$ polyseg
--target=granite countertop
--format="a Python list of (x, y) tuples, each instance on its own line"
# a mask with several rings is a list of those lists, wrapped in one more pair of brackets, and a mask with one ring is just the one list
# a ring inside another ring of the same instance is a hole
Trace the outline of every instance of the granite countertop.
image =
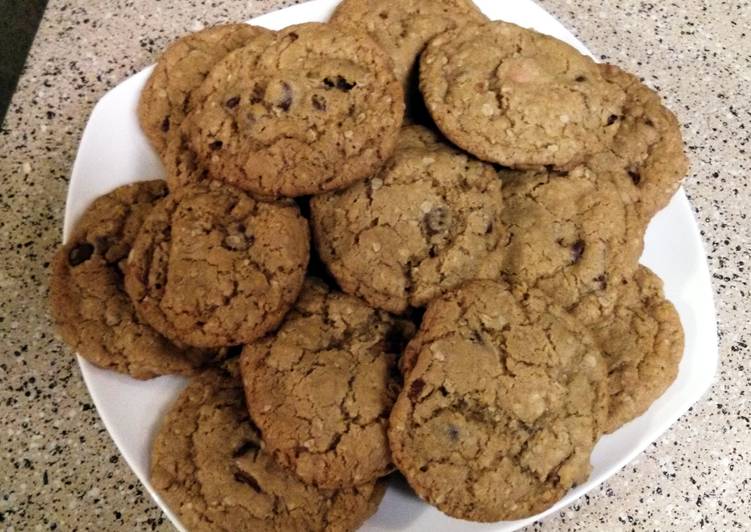
[[(47, 308), (47, 267), (60, 238), (69, 173), (85, 123), (96, 101), (109, 89), (153, 61), (157, 53), (176, 36), (210, 23), (241, 20), (293, 3), (279, 0), (155, 2), (151, 0), (51, 0), (0, 134), (0, 246), (0, 337), (4, 352), (0, 362), (0, 530), (173, 530), (119, 455), (97, 415), (72, 354), (54, 336)], [(661, 93), (682, 122), (693, 170), (684, 185), (697, 214), (709, 257), (718, 312), (721, 364), (713, 389), (650, 448), (608, 482), (563, 511), (532, 528), (544, 530), (658, 529), (666, 531), (751, 529), (751, 409), (746, 392), (750, 388), (748, 344), (751, 340), (748, 269), (751, 264), (751, 205), (749, 144), (751, 124), (748, 87), (751, 82), (751, 9), (746, 1), (673, 3), (624, 0), (619, 7), (600, 7), (583, 0), (540, 0), (543, 4), (601, 58), (636, 72)]]

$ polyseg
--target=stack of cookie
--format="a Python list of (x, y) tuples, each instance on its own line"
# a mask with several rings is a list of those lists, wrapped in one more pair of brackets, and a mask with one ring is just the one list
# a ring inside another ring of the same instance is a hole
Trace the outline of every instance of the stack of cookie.
[(190, 530), (353, 530), (375, 511), (383, 494), (383, 478), (398, 468), (420, 497), (453, 517), (482, 521), (517, 519), (545, 510), (590, 473), (590, 454), (599, 437), (643, 413), (674, 379), (683, 349), (683, 333), (677, 313), (663, 295), (661, 280), (638, 263), (648, 220), (668, 202), (686, 172), (679, 125), (657, 96), (636, 78), (611, 65), (598, 65), (561, 41), (503, 22), (489, 22), (469, 0), (344, 0), (328, 24), (308, 23), (275, 32), (243, 24), (220, 25), (182, 38), (164, 51), (143, 92), (138, 111), (142, 128), (164, 163), (167, 179), (124, 186), (94, 201), (53, 261), (52, 311), (63, 339), (94, 364), (143, 379), (168, 374), (188, 375), (192, 380), (167, 415), (152, 447), (152, 483)]

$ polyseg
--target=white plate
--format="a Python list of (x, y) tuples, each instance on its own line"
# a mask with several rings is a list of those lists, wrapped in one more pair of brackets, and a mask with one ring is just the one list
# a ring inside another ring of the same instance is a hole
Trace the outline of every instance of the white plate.
[[(614, 474), (655, 440), (699, 399), (712, 382), (718, 361), (715, 318), (709, 274), (703, 247), (691, 207), (681, 189), (667, 208), (656, 216), (649, 227), (642, 261), (663, 278), (667, 295), (677, 307), (686, 333), (686, 348), (677, 379), (662, 397), (645, 414), (599, 442), (592, 456), (593, 472), (587, 482), (571, 491), (548, 511), (527, 520), (481, 525), (452, 519), (423, 503), (402, 486), (393, 484), (389, 489), (377, 514), (365, 524), (363, 531), (405, 530), (438, 532), (461, 529), (466, 530), (507, 531), (516, 529), (563, 508)], [(95, 198), (123, 184), (163, 176), (162, 166), (141, 132), (136, 119), (137, 99), (152, 68), (148, 68), (126, 80), (104, 96), (96, 106), (85, 129), (71, 177), (66, 207), (64, 235), (68, 236), (75, 221)], [(150, 442), (160, 418), (186, 382), (182, 378), (164, 377), (144, 382), (94, 367), (79, 357), (82, 374), (104, 424), (129, 465), (174, 523), (179, 522), (154, 491), (148, 480)], [(503, 2), (495, 0), (476, 0), (479, 6), (491, 19), (503, 19), (553, 35), (588, 53), (585, 47), (555, 19), (530, 0)], [(299, 22), (326, 20), (339, 0), (316, 0), (258, 17), (253, 23), (275, 29)]]

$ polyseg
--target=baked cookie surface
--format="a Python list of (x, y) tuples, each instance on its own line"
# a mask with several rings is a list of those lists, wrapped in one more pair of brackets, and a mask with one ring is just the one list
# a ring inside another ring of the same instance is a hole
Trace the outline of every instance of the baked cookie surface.
[(393, 73), (388, 57), (368, 35), (326, 24), (308, 23), (287, 28), (279, 33), (259, 52), (255, 46), (233, 52), (217, 65), (201, 88), (207, 99), (196, 108), (191, 145), (212, 174), (234, 185), (264, 197), (279, 196), (294, 197), (338, 189), (371, 175), (392, 153), (404, 111), (404, 103), (401, 88)]
[(413, 367), (406, 374), (404, 387), (392, 411), (388, 433), (394, 461), (418, 495), (452, 517), (486, 522), (523, 518), (545, 510), (573, 486), (584, 481), (590, 473), (589, 455), (607, 420), (607, 386), (605, 361), (584, 327), (538, 294), (512, 293), (505, 285), (491, 281), (474, 281), (433, 301), (428, 307), (420, 329), (408, 348), (416, 353)]
[(138, 108), (139, 121), (144, 132), (158, 153), (164, 154), (172, 132), (176, 131), (194, 104), (192, 94), (199, 87), (213, 66), (231, 51), (244, 45), (259, 35), (269, 33), (269, 30), (244, 24), (227, 24), (212, 27), (186, 36), (172, 43), (160, 57), (142, 93)]
[(420, 71), (420, 87), (429, 111), (439, 128), (451, 141), (481, 159), (510, 167), (527, 169), (553, 165), (561, 170), (571, 168), (609, 143), (618, 130), (625, 95), (619, 86), (605, 79), (598, 65), (569, 45), (551, 37), (508, 23), (497, 21), (480, 26), (465, 26), (432, 39), (421, 58)]
[(684, 152), (681, 128), (674, 114), (663, 105), (659, 95), (648, 87), (635, 76), (624, 71), (616, 65), (599, 65), (604, 77), (622, 88), (626, 95), (619, 129), (612, 143), (607, 150), (592, 157), (588, 165), (596, 169), (621, 168), (620, 178), (626, 193), (633, 196), (638, 205), (642, 218), (647, 221), (668, 204), (688, 172), (688, 160)]
[(464, 24), (472, 23), (479, 24), (489, 21), (471, 0), (345, 0), (339, 4), (331, 18), (331, 22), (358, 29), (368, 31), (391, 57), (397, 78), (401, 81), (406, 95), (417, 82), (417, 64), (419, 56), (429, 41), (435, 36)]
[(151, 454), (150, 477), (155, 489), (190, 531), (283, 532), (290, 530), (320, 530), (341, 532), (355, 530), (376, 510), (384, 492), (382, 484), (370, 483), (346, 490), (324, 491), (304, 484), (288, 471), (280, 467), (264, 449), (258, 429), (252, 424), (243, 398), (242, 385), (238, 376), (221, 370), (210, 370), (192, 379), (168, 412), (153, 443)]
[(128, 259), (126, 288), (140, 316), (167, 337), (186, 344), (202, 347), (219, 347), (246, 343), (260, 337), (277, 325), (294, 302), (302, 286), (309, 256), (309, 229), (292, 202), (267, 203), (256, 200), (244, 191), (213, 181), (186, 187), (178, 194), (169, 196), (157, 205), (145, 220)]
[(165, 374), (191, 374), (201, 367), (218, 359), (217, 352), (180, 347), (173, 344), (137, 317), (135, 310), (123, 288), (123, 267), (139, 229), (156, 202), (168, 194), (163, 181), (148, 181), (121, 187), (95, 200), (77, 224), (70, 239), (53, 258), (50, 288), (51, 310), (58, 330), (64, 341), (85, 358), (97, 366), (127, 374), (142, 380)]
[(211, 178), (207, 169), (200, 161), (191, 147), (189, 141), (191, 127), (190, 118), (186, 117), (177, 130), (169, 139), (162, 160), (165, 170), (165, 179), (170, 192), (174, 194), (179, 192), (184, 187), (201, 183)]
[(477, 160), (440, 141), (433, 133), (419, 125), (402, 128), (396, 151), (383, 168), (371, 178), (342, 191), (316, 196), (311, 200), (312, 222), (317, 247), (322, 259), (345, 291), (362, 297), (374, 306), (400, 314), (410, 306), (422, 307), (435, 297), (467, 280), (475, 278), (498, 278), (501, 271), (505, 233), (500, 219), (503, 208), (502, 182), (493, 167)]
[(605, 432), (613, 432), (621, 426), (644, 413), (675, 379), (684, 348), (684, 334), (679, 315), (673, 305), (664, 297), (661, 280), (646, 267), (640, 266), (633, 276), (618, 289), (619, 296), (612, 315), (598, 323), (593, 324), (590, 328), (595, 339), (601, 347), (609, 370), (608, 385), (610, 396), (608, 421)]
[(393, 469), (386, 434), (388, 416), (400, 387), (397, 358), (410, 333), (411, 324), (394, 319), (384, 312), (372, 309), (359, 299), (329, 290), (321, 281), (309, 279), (297, 303), (275, 334), (246, 346), (241, 357), (241, 367), (249, 409), (254, 420), (262, 432), (268, 451), (305, 482), (326, 488), (342, 488), (370, 482), (389, 473)]
[(612, 289), (636, 270), (643, 246), (644, 224), (638, 215), (635, 206), (621, 195), (612, 175), (580, 166), (569, 172), (503, 172), (504, 186), (504, 210), (501, 218), (509, 234), (504, 257), (503, 273), (512, 283), (542, 290), (557, 304), (576, 313), (586, 324), (609, 313), (615, 300), (615, 293)]

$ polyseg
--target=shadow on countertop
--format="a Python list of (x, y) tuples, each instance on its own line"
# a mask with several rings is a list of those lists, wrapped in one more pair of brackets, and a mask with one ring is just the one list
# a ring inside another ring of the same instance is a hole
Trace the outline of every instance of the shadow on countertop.
[(23, 69), (27, 56), (46, 6), (48, 0), (0, 0), (0, 125), (4, 123), (4, 118), (19, 77)]

